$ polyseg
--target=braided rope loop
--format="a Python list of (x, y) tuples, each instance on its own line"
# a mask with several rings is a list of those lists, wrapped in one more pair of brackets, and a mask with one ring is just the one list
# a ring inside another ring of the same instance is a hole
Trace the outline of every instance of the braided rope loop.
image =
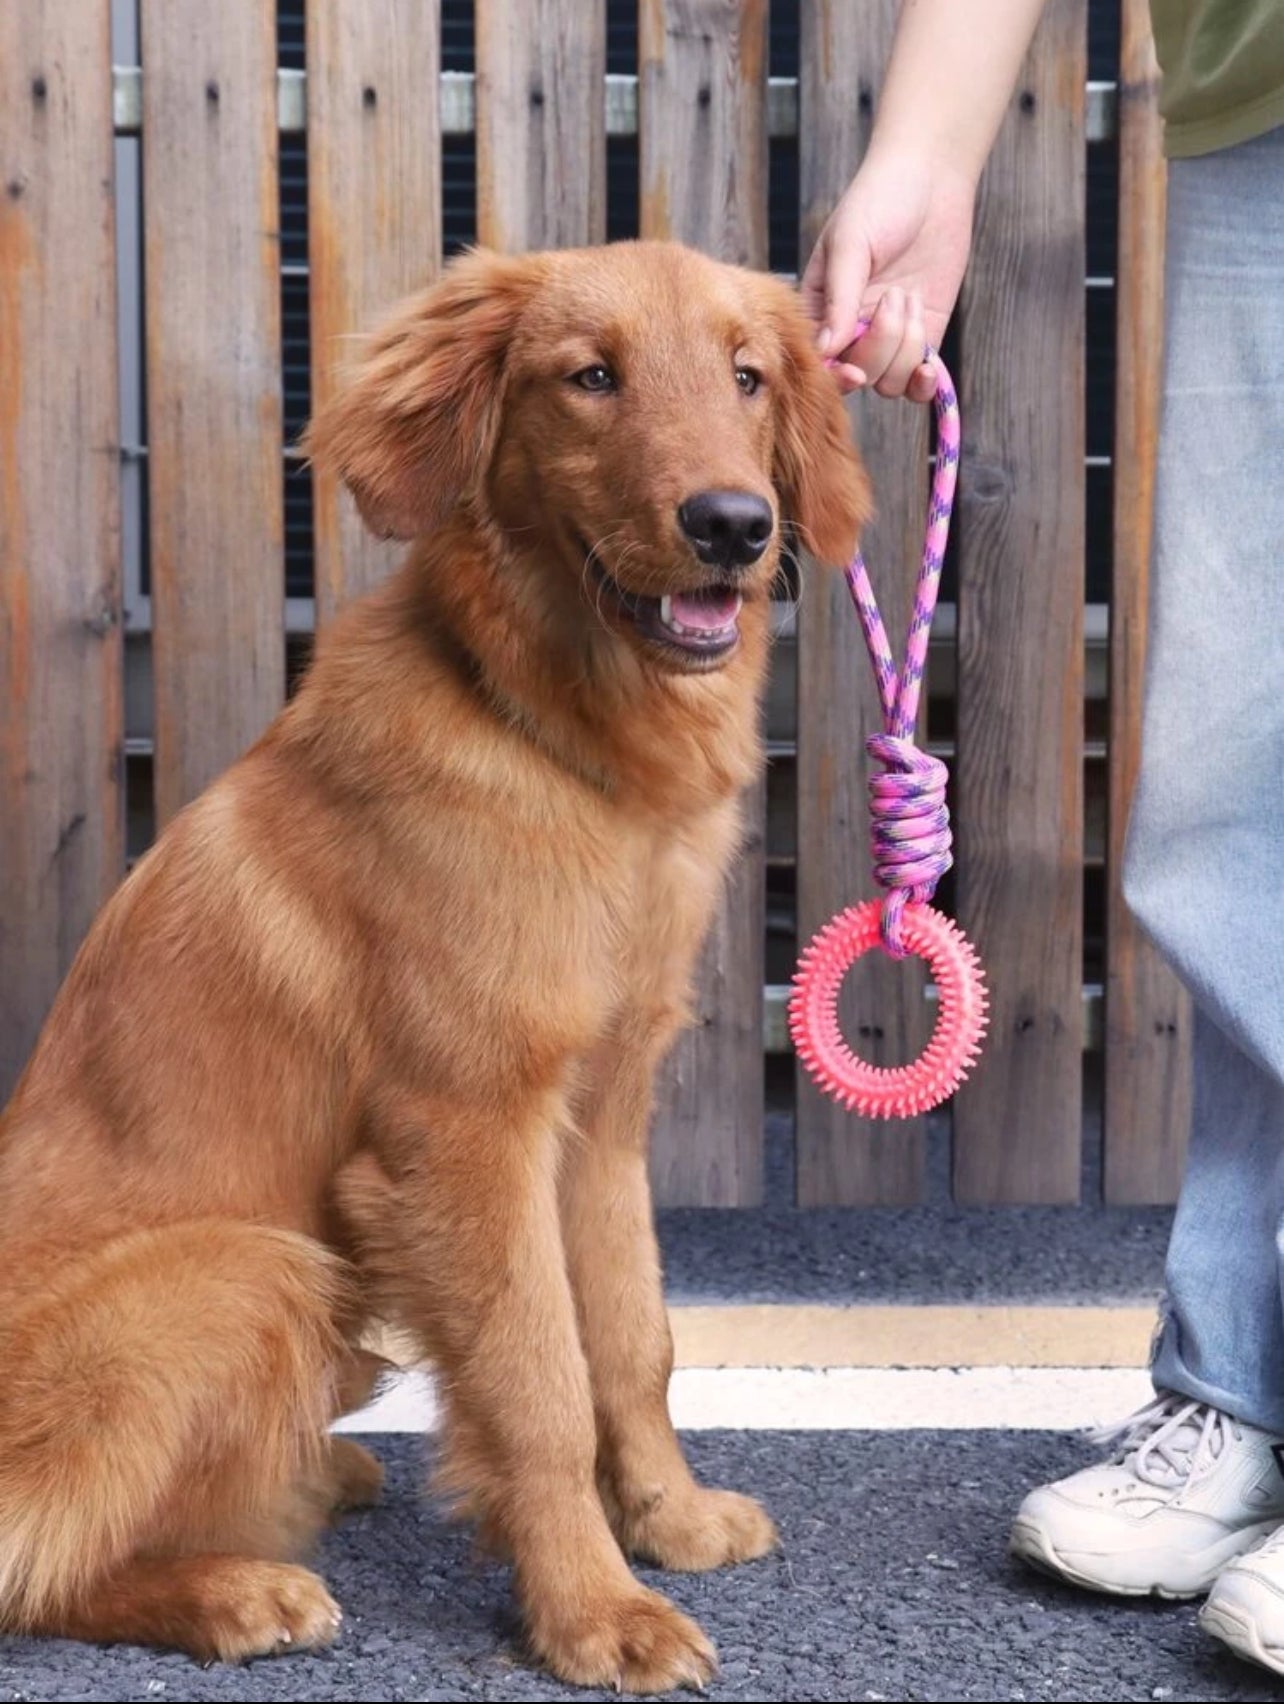
[(920, 695), (956, 489), (960, 440), (960, 422), (955, 388), (943, 365), (936, 360), (937, 456), (924, 543), (903, 667), (898, 672), (862, 552), (857, 551), (845, 574), (878, 681), (885, 732), (867, 740), (866, 751), (883, 763), (887, 772), (870, 782), (871, 833), (875, 878), (886, 891), (880, 934), (885, 949), (896, 959), (906, 955), (902, 932), (905, 903), (928, 903), (940, 878), (953, 865), (949, 819), (944, 799), (946, 771), (941, 761), (920, 750), (914, 742)]
[[(919, 701), (957, 482), (961, 430), (956, 392), (944, 365), (928, 350), (936, 370), (937, 454), (922, 557), (903, 665), (898, 671), (862, 553), (858, 549), (845, 573), (878, 684), (884, 729), (866, 741), (866, 751), (884, 767), (869, 782), (873, 870), (885, 898), (843, 912), (816, 935), (801, 957), (790, 1004), (790, 1027), (799, 1057), (820, 1087), (850, 1109), (869, 1116), (910, 1116), (951, 1095), (978, 1056), (988, 1010), (982, 971), (973, 948), (957, 927), (929, 908), (938, 882), (952, 864), (950, 820), (946, 799), (947, 766), (915, 744)], [(937, 1028), (925, 1053), (912, 1064), (885, 1071), (857, 1058), (842, 1039), (837, 1014), (839, 990), (848, 968), (872, 943), (875, 910), (879, 944), (895, 959), (914, 953), (928, 960), (941, 997)]]

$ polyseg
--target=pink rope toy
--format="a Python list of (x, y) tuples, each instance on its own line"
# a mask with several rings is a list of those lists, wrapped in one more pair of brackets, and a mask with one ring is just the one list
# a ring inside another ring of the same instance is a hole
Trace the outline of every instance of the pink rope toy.
[[(979, 1057), (989, 1003), (977, 953), (957, 925), (927, 904), (952, 861), (945, 764), (914, 745), (919, 698), (954, 500), (960, 445), (960, 418), (954, 385), (937, 356), (937, 455), (925, 539), (903, 669), (898, 673), (862, 554), (858, 549), (845, 573), (878, 681), (885, 732), (869, 737), (865, 747), (886, 769), (869, 780), (874, 874), (886, 897), (851, 906), (824, 926), (800, 955), (789, 1006), (789, 1026), (797, 1054), (819, 1087), (850, 1110), (869, 1117), (908, 1117), (930, 1109), (952, 1095)], [(935, 1028), (925, 1051), (911, 1064), (884, 1069), (859, 1058), (846, 1043), (838, 1019), (839, 993), (849, 967), (878, 942), (893, 959), (915, 954), (925, 960), (938, 987), (939, 1003)]]

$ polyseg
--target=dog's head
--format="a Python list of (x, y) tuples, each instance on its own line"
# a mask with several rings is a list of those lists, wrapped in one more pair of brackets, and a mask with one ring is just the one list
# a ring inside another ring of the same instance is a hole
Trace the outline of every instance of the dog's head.
[(376, 337), (350, 383), (319, 414), (309, 431), (309, 453), (339, 470), (373, 531), (407, 539), (429, 532), (462, 503), (499, 528), (517, 556), (536, 556), (562, 578), (568, 604), (600, 615), (648, 659), (683, 672), (716, 668), (736, 651), (742, 602), (765, 599), (777, 566), (782, 526), (792, 522), (802, 543), (823, 562), (846, 562), (869, 510), (868, 489), (836, 387), (813, 349), (811, 331), (790, 288), (769, 276), (719, 264), (674, 243), (624, 243), (596, 249), (507, 257), (476, 250), (453, 262), (437, 285), (402, 307)]

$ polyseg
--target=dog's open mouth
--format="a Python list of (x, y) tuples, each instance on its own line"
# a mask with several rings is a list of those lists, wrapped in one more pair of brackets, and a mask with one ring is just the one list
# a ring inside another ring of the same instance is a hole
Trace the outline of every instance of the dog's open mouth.
[(731, 653), (740, 639), (739, 618), (744, 599), (736, 587), (714, 581), (690, 590), (656, 597), (630, 592), (613, 579), (586, 547), (586, 556), (599, 589), (649, 642), (692, 659), (717, 660)]

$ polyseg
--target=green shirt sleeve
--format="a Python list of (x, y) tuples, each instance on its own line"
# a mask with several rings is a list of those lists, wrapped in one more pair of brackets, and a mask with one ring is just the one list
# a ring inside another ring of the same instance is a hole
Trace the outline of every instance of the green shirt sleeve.
[(1171, 157), (1193, 156), (1236, 145), (1284, 123), (1284, 0), (1151, 0), (1152, 25), (1162, 76), (1160, 110), (1165, 122), (1165, 152)]

